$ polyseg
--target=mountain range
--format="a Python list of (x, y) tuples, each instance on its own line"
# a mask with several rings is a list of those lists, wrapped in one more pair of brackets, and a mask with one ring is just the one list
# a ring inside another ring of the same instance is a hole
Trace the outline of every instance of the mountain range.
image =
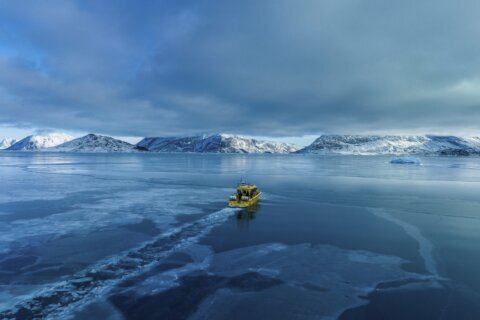
[(5, 139), (1, 142), (0, 147), (12, 151), (45, 151), (68, 152), (136, 152), (140, 151), (153, 152), (181, 152), (204, 153), (251, 153), (264, 154), (268, 153), (285, 154), (291, 153), (306, 154), (333, 154), (356, 155), (454, 155), (459, 156), (480, 155), (480, 137), (466, 137), (431, 135), (418, 135), (414, 136), (396, 135), (322, 135), (311, 144), (303, 148), (299, 146), (287, 143), (252, 139), (234, 135), (220, 134), (174, 137), (148, 137), (143, 139), (135, 145), (111, 137), (93, 134), (74, 139), (68, 135), (60, 133), (53, 133), (45, 135), (31, 135), (15, 143), (12, 139)]
[(4, 139), (0, 141), (0, 150), (6, 149), (8, 148), (16, 142), (16, 140), (11, 138), (4, 138)]
[(210, 153), (283, 153), (281, 154), (291, 153), (300, 150), (302, 147), (292, 144), (279, 142), (251, 139), (233, 135), (221, 134), (215, 134), (211, 135), (196, 136), (182, 137), (163, 137), (145, 138), (136, 145), (149, 151), (158, 152), (187, 152)]
[(62, 133), (52, 133), (48, 134), (42, 135), (37, 134), (28, 136), (13, 144), (6, 149), (12, 151), (31, 151), (45, 149), (57, 146), (73, 139), (73, 137), (69, 135)]
[(88, 134), (88, 135), (78, 138), (66, 142), (49, 149), (49, 151), (68, 152), (131, 152), (138, 151), (139, 148), (127, 142), (113, 138), (111, 137), (93, 134)]
[(429, 135), (406, 136), (394, 135), (323, 135), (318, 138), (310, 145), (298, 151), (298, 153), (333, 154), (374, 155), (398, 155), (405, 154), (428, 155), (467, 155), (480, 154), (480, 137), (463, 137), (451, 136)]
[(29, 136), (11, 145), (5, 150), (12, 151), (35, 151), (68, 152), (134, 152), (138, 151), (161, 152), (188, 152), (211, 153), (292, 153), (302, 148), (296, 145), (280, 142), (251, 139), (238, 136), (223, 134), (218, 134), (198, 136), (178, 137), (158, 137), (144, 138), (136, 145), (110, 137), (95, 134), (91, 134), (75, 139), (69, 135), (55, 133), (44, 135), (35, 135)]

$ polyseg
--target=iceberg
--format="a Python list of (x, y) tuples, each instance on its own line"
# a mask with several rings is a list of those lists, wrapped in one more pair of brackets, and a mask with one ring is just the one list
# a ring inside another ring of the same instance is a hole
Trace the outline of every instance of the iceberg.
[(391, 165), (392, 164), (413, 164), (418, 165), (420, 164), (420, 160), (418, 158), (412, 157), (395, 157), (390, 160)]

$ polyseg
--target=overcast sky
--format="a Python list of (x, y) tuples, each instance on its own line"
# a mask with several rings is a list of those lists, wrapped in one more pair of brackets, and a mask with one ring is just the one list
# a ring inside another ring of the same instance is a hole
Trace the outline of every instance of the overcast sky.
[(156, 136), (219, 132), (268, 137), (293, 137), (323, 133), (429, 133), (478, 134), (480, 121), (480, 1), (445, 1), (326, 0), (158, 1), (68, 1), (0, 1), (0, 134), (16, 134), (46, 129), (71, 132), (94, 132), (118, 136)]

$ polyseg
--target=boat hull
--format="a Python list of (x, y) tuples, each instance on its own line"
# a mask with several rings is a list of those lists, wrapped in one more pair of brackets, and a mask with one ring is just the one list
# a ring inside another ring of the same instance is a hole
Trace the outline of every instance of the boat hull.
[(240, 200), (242, 201), (234, 200), (229, 200), (228, 205), (230, 206), (228, 207), (239, 208), (246, 208), (254, 205), (258, 203), (259, 198), (261, 194), (261, 192), (255, 195), (255, 196), (248, 200)]

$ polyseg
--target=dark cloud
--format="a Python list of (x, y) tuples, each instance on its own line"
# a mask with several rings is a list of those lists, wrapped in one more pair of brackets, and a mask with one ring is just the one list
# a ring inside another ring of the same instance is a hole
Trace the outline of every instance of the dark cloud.
[(480, 117), (480, 50), (478, 14), (480, 3), (476, 1), (411, 1), (387, 2), (382, 0), (310, 1), (268, 0), (262, 1), (4, 1), (0, 0), (0, 124), (100, 132), (115, 135), (134, 136), (176, 134), (219, 131), (243, 134), (289, 136), (321, 132), (422, 131), (451, 132), (476, 131)]

